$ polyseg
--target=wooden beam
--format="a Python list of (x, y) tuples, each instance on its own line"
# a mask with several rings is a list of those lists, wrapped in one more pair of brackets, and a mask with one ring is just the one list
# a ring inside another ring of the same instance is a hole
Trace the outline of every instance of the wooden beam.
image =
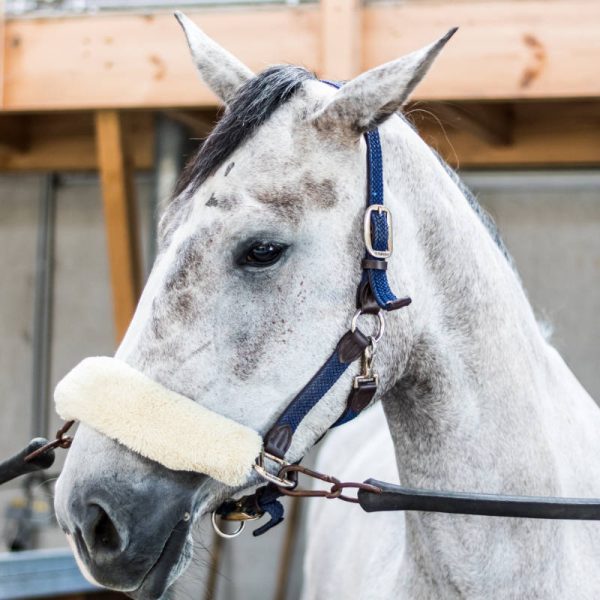
[(360, 72), (362, 54), (361, 41), (361, 21), (362, 13), (360, 0), (321, 0), (320, 4), (321, 16), (321, 57), (320, 74), (326, 78), (337, 80), (345, 80), (353, 78)]
[(104, 110), (96, 113), (96, 128), (98, 163), (100, 168), (111, 279), (116, 338), (118, 343), (122, 338), (132, 317), (141, 291), (141, 268), (138, 232), (133, 185), (120, 114), (113, 110)]
[[(39, 171), (89, 171), (98, 169), (95, 140), (94, 116), (88, 112), (73, 112), (21, 115), (2, 115), (0, 119), (6, 122), (6, 131), (12, 128), (21, 135), (25, 132), (27, 144), (20, 147), (3, 147), (0, 143), (0, 172)], [(130, 146), (130, 154), (133, 168), (146, 170), (153, 167), (154, 133), (152, 114), (148, 112), (130, 112), (122, 115), (123, 126), (132, 142)], [(9, 125), (12, 120), (15, 125)]]
[[(332, 77), (345, 77), (356, 73), (356, 42), (361, 45), (359, 66), (364, 69), (384, 63), (433, 41), (454, 24), (461, 27), (415, 93), (415, 99), (465, 101), (567, 98), (600, 98), (600, 78), (598, 74), (600, 3), (594, 0), (464, 0), (450, 3), (445, 0), (423, 0), (412, 2), (370, 3), (355, 11), (356, 0), (324, 0), (322, 10), (317, 3), (278, 7), (194, 10), (191, 15), (208, 33), (257, 71), (278, 61), (301, 64)], [(14, 19), (6, 22), (5, 69), (2, 94), (5, 111), (37, 111), (110, 108), (196, 108), (217, 106), (217, 99), (198, 80), (181, 32), (171, 14), (141, 14), (124, 13), (45, 19)], [(361, 36), (352, 33), (358, 18)]]
[(201, 112), (188, 110), (171, 110), (164, 111), (165, 115), (188, 128), (193, 135), (199, 138), (203, 138), (207, 136), (215, 125), (217, 120), (214, 110), (204, 111)]
[(26, 152), (30, 146), (30, 141), (29, 115), (17, 115), (13, 116), (0, 114), (0, 153), (15, 152)]
[(467, 131), (493, 146), (511, 145), (513, 138), (514, 114), (511, 106), (504, 103), (486, 104), (460, 103), (437, 103), (434, 109), (436, 115), (453, 127)]
[[(494, 104), (454, 103), (455, 113), (446, 115), (441, 103), (414, 103), (407, 111), (429, 142), (455, 163), (457, 159), (463, 165), (482, 167), (491, 166), (600, 166), (600, 101), (562, 101), (558, 102), (527, 102), (511, 104), (509, 108), (513, 114), (511, 123), (512, 143), (508, 146), (499, 144), (484, 133), (475, 131), (472, 126), (456, 118), (456, 112), (489, 112)], [(30, 148), (26, 151), (8, 150), (0, 151), (0, 172), (15, 172), (35, 170), (57, 170), (78, 171), (95, 170), (98, 166), (95, 148), (94, 118), (91, 113), (76, 112), (71, 114), (55, 113), (29, 115), (31, 136)], [(151, 169), (153, 165), (154, 121), (152, 112), (125, 112), (121, 114), (122, 127), (126, 131), (134, 169)], [(216, 121), (216, 114), (186, 110), (186, 114), (199, 125), (204, 119)]]
[(548, 102), (544, 103), (522, 103), (514, 105), (513, 143), (509, 145), (493, 145), (463, 129), (448, 127), (435, 115), (436, 107), (432, 104), (430, 112), (417, 108), (408, 114), (416, 125), (426, 142), (436, 149), (450, 164), (464, 168), (472, 168), (575, 167), (582, 166), (600, 167), (600, 105), (595, 102), (581, 102), (559, 103)]
[[(150, 15), (127, 13), (45, 19), (20, 19), (7, 22), (5, 98), (4, 109), (29, 111), (66, 109), (216, 107), (219, 103), (215, 96), (199, 81), (180, 27), (171, 12)], [(255, 70), (261, 70), (270, 64), (285, 62), (319, 66), (319, 46), (318, 11), (316, 7), (280, 7), (267, 9), (207, 10), (189, 13), (207, 32)]]

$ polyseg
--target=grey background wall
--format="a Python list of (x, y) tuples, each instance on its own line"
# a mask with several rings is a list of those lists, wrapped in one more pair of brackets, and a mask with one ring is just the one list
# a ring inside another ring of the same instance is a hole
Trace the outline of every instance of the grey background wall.
[[(465, 178), (500, 227), (538, 315), (554, 328), (553, 341), (582, 383), (595, 398), (600, 400), (600, 319), (600, 172), (555, 173), (470, 173)], [(114, 350), (110, 291), (100, 195), (97, 179), (91, 176), (66, 177), (59, 185), (57, 198), (56, 255), (52, 383), (85, 355), (109, 354)], [(31, 408), (32, 336), (36, 236), (40, 185), (39, 176), (0, 176), (0, 458), (14, 452), (30, 437)], [(279, 545), (285, 528), (281, 527), (258, 541), (249, 536), (225, 547), (219, 587), (219, 599), (262, 599), (270, 597), (274, 586), (276, 563), (273, 550)], [(141, 176), (137, 183), (146, 251), (152, 220), (150, 177)], [(5, 532), (7, 506), (22, 496), (18, 481), (0, 488), (0, 532)], [(197, 593), (181, 592), (181, 597), (196, 597), (209, 555), (203, 551), (185, 586)], [(41, 530), (39, 546), (64, 545), (63, 537), (54, 526)], [(298, 567), (290, 584), (290, 598), (296, 597), (300, 576)], [(240, 565), (248, 555), (256, 563), (250, 570)], [(199, 534), (199, 545), (208, 544), (208, 533)], [(50, 501), (47, 491), (38, 490), (39, 496)], [(0, 551), (6, 548), (3, 534)], [(51, 430), (58, 424), (54, 418)]]

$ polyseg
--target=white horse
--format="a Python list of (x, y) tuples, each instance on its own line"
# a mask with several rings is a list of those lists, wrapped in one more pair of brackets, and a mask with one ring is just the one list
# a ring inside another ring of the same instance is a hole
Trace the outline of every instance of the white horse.
[[(376, 361), (382, 401), (393, 442), (401, 482), (414, 487), (512, 494), (586, 496), (600, 495), (600, 411), (540, 332), (529, 303), (509, 260), (453, 176), (405, 121), (395, 116), (449, 37), (421, 50), (369, 71), (336, 90), (299, 68), (283, 66), (256, 75), (181, 16), (199, 73), (229, 108), (186, 172), (175, 199), (162, 220), (160, 251), (131, 325), (115, 356), (150, 378), (212, 410), (264, 434), (294, 396), (330, 354), (354, 313), (354, 297), (364, 248), (361, 227), (365, 206), (366, 174), (364, 132), (379, 126), (383, 151), (386, 203), (393, 213), (396, 248), (387, 272), (394, 289), (411, 294), (414, 304), (388, 316), (386, 337), (379, 343)], [(360, 598), (497, 598), (592, 599), (600, 595), (600, 524), (411, 512), (390, 518), (361, 573)], [(191, 524), (238, 490), (198, 474), (172, 471), (81, 425), (57, 486), (56, 512), (85, 572), (100, 583), (139, 598), (160, 598), (191, 560)], [(342, 413), (355, 369), (351, 367), (299, 426), (286, 458), (298, 460)], [(350, 553), (365, 527), (376, 527), (382, 520), (372, 516), (357, 517), (358, 507), (348, 507), (345, 529), (318, 533), (336, 537), (336, 552)], [(330, 597), (326, 581), (311, 597)], [(258, 483), (253, 476), (241, 489)]]

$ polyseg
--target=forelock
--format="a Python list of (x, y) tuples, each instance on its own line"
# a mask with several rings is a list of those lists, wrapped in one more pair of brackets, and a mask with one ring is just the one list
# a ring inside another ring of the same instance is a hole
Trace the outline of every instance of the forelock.
[(193, 194), (205, 180), (219, 168), (245, 140), (249, 138), (269, 117), (278, 108), (289, 100), (300, 88), (304, 81), (317, 78), (304, 68), (288, 65), (278, 65), (267, 69), (242, 85), (229, 104), (222, 118), (196, 154), (187, 165), (178, 182), (175, 192), (176, 197), (185, 192), (189, 195)]

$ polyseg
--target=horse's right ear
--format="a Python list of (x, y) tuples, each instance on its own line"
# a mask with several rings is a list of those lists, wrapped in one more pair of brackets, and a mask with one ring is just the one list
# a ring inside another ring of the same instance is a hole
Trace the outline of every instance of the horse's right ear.
[(345, 84), (315, 116), (313, 122), (318, 129), (334, 132), (338, 131), (346, 137), (355, 138), (376, 127), (391, 115), (402, 107), (414, 89), (424, 76), (441, 50), (458, 28), (453, 28), (433, 44), (398, 59), (369, 70)]
[(197, 68), (202, 79), (221, 100), (226, 104), (233, 98), (239, 87), (254, 76), (253, 72), (234, 56), (209, 37), (182, 12), (176, 11), (175, 16), (185, 33), (194, 63)]

